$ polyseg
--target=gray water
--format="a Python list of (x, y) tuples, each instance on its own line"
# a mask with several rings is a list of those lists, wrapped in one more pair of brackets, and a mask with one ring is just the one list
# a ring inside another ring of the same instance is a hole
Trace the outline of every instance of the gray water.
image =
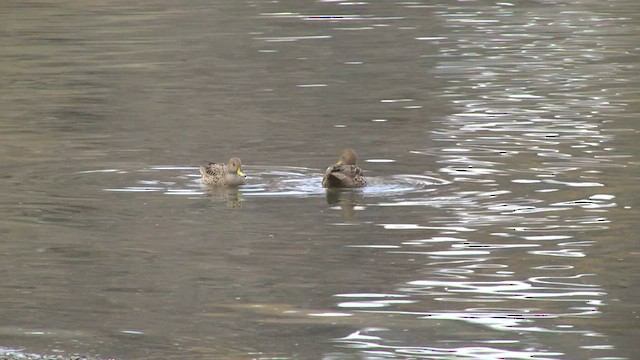
[[(640, 349), (638, 182), (639, 176), (640, 4), (637, 0), (399, 1), (99, 1), (8, 1), (0, 3), (0, 275), (0, 356), (80, 354), (117, 359), (635, 359)], [(366, 189), (326, 193), (319, 184), (323, 172), (347, 145), (356, 149), (371, 184)], [(224, 162), (233, 155), (242, 158), (249, 184), (236, 189), (211, 189), (199, 183), (197, 166), (210, 161)]]

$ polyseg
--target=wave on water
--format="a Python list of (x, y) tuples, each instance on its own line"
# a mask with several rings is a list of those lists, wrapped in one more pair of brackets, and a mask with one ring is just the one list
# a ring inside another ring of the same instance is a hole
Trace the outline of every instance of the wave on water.
[[(326, 191), (321, 184), (323, 174), (320, 170), (301, 167), (246, 166), (247, 184), (239, 187), (238, 191), (244, 196), (291, 197), (325, 196)], [(80, 174), (99, 174), (111, 176), (117, 175), (126, 176), (127, 180), (133, 183), (120, 187), (104, 187), (103, 191), (118, 192), (157, 192), (173, 195), (185, 195), (189, 196), (205, 194), (208, 187), (201, 183), (197, 167), (174, 166), (164, 165), (135, 170), (108, 169), (84, 171)], [(400, 174), (390, 176), (368, 177), (369, 185), (363, 188), (350, 190), (356, 191), (367, 197), (383, 196), (422, 191), (427, 191), (434, 186), (447, 185), (449, 181), (434, 177), (423, 175)], [(114, 181), (108, 181), (111, 186)]]

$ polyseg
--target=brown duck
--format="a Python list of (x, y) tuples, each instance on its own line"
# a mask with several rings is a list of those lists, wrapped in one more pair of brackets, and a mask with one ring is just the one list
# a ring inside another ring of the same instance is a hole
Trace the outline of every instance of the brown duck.
[(218, 163), (210, 163), (206, 166), (200, 166), (199, 170), (202, 176), (202, 182), (209, 185), (228, 186), (244, 185), (246, 176), (242, 170), (242, 164), (240, 158), (234, 157), (229, 160), (228, 164)]
[(357, 159), (357, 155), (353, 149), (348, 148), (343, 151), (337, 163), (334, 165), (328, 167), (322, 180), (323, 187), (328, 188), (349, 188), (362, 187), (367, 185), (367, 182), (364, 176), (364, 171), (356, 165)]

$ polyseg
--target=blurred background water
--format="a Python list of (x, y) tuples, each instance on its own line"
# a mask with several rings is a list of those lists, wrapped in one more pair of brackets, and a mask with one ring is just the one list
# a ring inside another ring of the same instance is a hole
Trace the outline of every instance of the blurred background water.
[[(400, 1), (101, 1), (8, 1), (0, 3), (0, 272), (0, 354), (77, 354), (122, 359), (634, 359), (640, 350), (638, 205), (638, 130), (640, 66), (640, 3), (634, 0)], [(356, 149), (372, 185), (362, 190), (326, 193), (319, 184), (323, 172), (347, 145)], [(197, 166), (210, 161), (223, 162), (239, 155), (250, 178), (241, 189), (210, 189), (199, 184)]]

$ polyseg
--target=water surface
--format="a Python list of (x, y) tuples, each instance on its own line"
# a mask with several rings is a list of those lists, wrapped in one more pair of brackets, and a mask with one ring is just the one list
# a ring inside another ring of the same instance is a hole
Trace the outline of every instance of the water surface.
[[(637, 357), (640, 248), (637, 241), (638, 113), (640, 6), (634, 1), (449, 1), (440, 2), (238, 1), (170, 3), (11, 1), (1, 4), (0, 167), (0, 260), (3, 279), (0, 300), (0, 354), (80, 354), (119, 359), (627, 359)], [(355, 147), (372, 186), (363, 189), (326, 192), (319, 184), (323, 172), (345, 146)], [(210, 189), (199, 182), (197, 166), (208, 161), (224, 162), (233, 155), (242, 158), (249, 184), (236, 189)]]

